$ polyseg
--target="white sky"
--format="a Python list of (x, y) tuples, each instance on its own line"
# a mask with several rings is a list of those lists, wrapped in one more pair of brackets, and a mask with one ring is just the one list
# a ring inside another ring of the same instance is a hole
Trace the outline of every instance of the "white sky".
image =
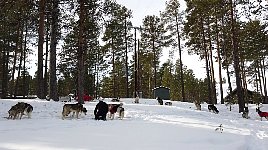
[[(82, 115), (77, 119), (68, 117), (64, 120), (61, 119), (62, 108), (65, 103), (34, 99), (30, 100), (20, 99), (11, 99), (1, 100), (0, 119), (0, 150), (106, 150), (110, 149), (117, 150), (228, 150), (267, 150), (268, 144), (268, 122), (264, 117), (262, 121), (255, 111), (256, 105), (249, 105), (249, 119), (242, 118), (238, 111), (238, 105), (233, 105), (233, 111), (229, 111), (225, 105), (216, 105), (219, 111), (219, 115), (208, 111), (207, 104), (201, 104), (201, 111), (195, 110), (194, 103), (172, 102), (173, 106), (160, 106), (155, 99), (140, 99), (140, 104), (133, 104), (134, 99), (121, 99), (124, 103), (125, 113), (125, 117), (122, 121), (117, 118), (118, 114), (116, 114), (115, 120), (99, 121), (94, 120), (93, 111), (97, 102), (87, 102), (83, 105), (88, 111), (87, 115)], [(19, 101), (23, 101), (33, 105), (33, 112), (30, 120), (25, 116), (20, 120), (7, 120), (8, 110)], [(222, 133), (214, 130), (222, 123)], [(260, 109), (263, 111), (268, 111), (268, 105), (266, 104)], [(111, 100), (106, 98), (107, 102)]]
[(144, 16), (151, 15), (158, 15), (160, 11), (163, 11), (165, 7), (165, 0), (116, 0), (118, 3), (123, 5), (129, 9), (131, 9), (133, 12), (133, 19), (132, 19), (134, 27), (135, 26), (141, 26), (142, 24), (142, 20), (146, 17)]

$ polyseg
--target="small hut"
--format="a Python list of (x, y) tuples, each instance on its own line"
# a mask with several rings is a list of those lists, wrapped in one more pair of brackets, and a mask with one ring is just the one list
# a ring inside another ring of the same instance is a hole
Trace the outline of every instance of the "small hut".
[(160, 97), (162, 99), (169, 100), (170, 98), (170, 89), (166, 87), (160, 86), (161, 87), (157, 87), (153, 89), (153, 98)]
[[(265, 101), (265, 97), (260, 94), (260, 93), (246, 89), (242, 89), (245, 101), (246, 102), (251, 103), (251, 104), (256, 102), (257, 101), (264, 103), (268, 103)], [(236, 94), (237, 96), (237, 88), (235, 89), (224, 98), (224, 101), (227, 101), (234, 98), (235, 99), (237, 99)]]

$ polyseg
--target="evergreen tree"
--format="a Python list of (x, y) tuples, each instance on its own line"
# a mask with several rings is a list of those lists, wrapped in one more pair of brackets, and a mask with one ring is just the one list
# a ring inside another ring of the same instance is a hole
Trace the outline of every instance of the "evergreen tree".
[(37, 87), (37, 94), (38, 98), (43, 99), (45, 99), (44, 90), (44, 85), (43, 68), (43, 51), (44, 37), (45, 15), (45, 0), (40, 0), (39, 3), (39, 19), (38, 36), (38, 59), (37, 78), (39, 83)]
[(51, 33), (51, 37), (50, 54), (50, 70), (49, 87), (49, 98), (55, 101), (59, 101), (58, 96), (57, 82), (56, 71), (56, 54), (57, 50), (56, 47), (58, 43), (59, 32), (58, 31), (60, 30), (59, 25), (59, 0), (53, 0), (52, 6), (52, 19), (51, 24), (52, 22)]
[[(180, 4), (178, 0), (171, 0), (167, 2), (166, 1), (166, 6), (165, 10), (161, 15), (161, 17), (163, 21), (166, 25), (166, 30), (169, 31), (170, 36), (167, 38), (172, 38), (170, 39), (170, 43), (172, 46), (172, 50), (176, 47), (178, 47), (180, 64), (181, 64), (180, 69), (181, 76), (180, 79), (182, 97), (182, 101), (186, 100), (185, 99), (184, 83), (183, 74), (182, 58), (181, 39), (181, 34), (182, 16), (182, 12), (178, 9), (180, 9)], [(171, 52), (170, 56), (174, 55), (174, 52)]]
[[(127, 59), (126, 46), (128, 46), (128, 42), (125, 40), (127, 39), (131, 36), (130, 31), (131, 23), (129, 19), (131, 16), (131, 11), (130, 11), (125, 7), (116, 3), (116, 2), (108, 0), (106, 0), (104, 4), (104, 13), (105, 13), (107, 17), (105, 25), (105, 29), (103, 38), (102, 39), (105, 43), (106, 44), (102, 47), (106, 53), (106, 57), (109, 58), (110, 63), (112, 67), (112, 68), (110, 75), (111, 79), (112, 77), (113, 88), (112, 86), (113, 92), (113, 97), (118, 97), (127, 95), (127, 91), (124, 90), (124, 88), (118, 88), (117, 86), (122, 84), (120, 83), (126, 83), (127, 78), (126, 75), (127, 66), (120, 66), (121, 64), (125, 64)], [(121, 71), (125, 72), (126, 73), (122, 74), (118, 72), (123, 72)], [(123, 94), (117, 95), (120, 93), (125, 93)], [(124, 87), (127, 88), (129, 87)]]
[(157, 83), (157, 70), (159, 63), (159, 59), (162, 54), (162, 48), (166, 46), (167, 43), (165, 34), (164, 25), (160, 20), (160, 18), (156, 16), (146, 16), (143, 21), (143, 23), (141, 33), (141, 45), (140, 54), (143, 57), (139, 60), (141, 64), (144, 64), (142, 68), (141, 67), (142, 77), (143, 81), (141, 86), (145, 89), (145, 93), (150, 97), (151, 93), (150, 90), (158, 86)]

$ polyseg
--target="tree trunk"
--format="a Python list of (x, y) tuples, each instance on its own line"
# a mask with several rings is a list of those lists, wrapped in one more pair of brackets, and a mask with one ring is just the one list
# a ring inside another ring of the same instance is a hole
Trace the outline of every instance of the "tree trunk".
[(210, 64), (209, 66), (210, 66), (211, 83), (212, 100), (212, 104), (217, 104), (216, 88), (214, 68), (213, 57), (212, 48), (211, 33), (210, 24), (210, 20), (211, 19), (207, 18), (207, 23), (208, 37), (209, 49), (208, 56)]
[(212, 98), (211, 94), (212, 96), (211, 86), (209, 69), (208, 54), (206, 42), (205, 35), (203, 20), (203, 18), (201, 18), (202, 28), (201, 26), (202, 30), (201, 28), (202, 31), (203, 47), (205, 55), (206, 69), (207, 80), (208, 84), (207, 82), (208, 86), (208, 103), (211, 104), (213, 103)]
[(241, 80), (241, 84), (242, 88), (243, 98), (246, 104), (247, 102), (248, 104), (248, 96), (247, 87), (246, 74), (244, 62), (244, 59), (241, 59), (241, 76), (242, 76)]
[(83, 96), (84, 88), (83, 84), (84, 80), (84, 58), (85, 44), (84, 33), (84, 29), (85, 11), (85, 6), (84, 0), (80, 0), (80, 7), (79, 24), (79, 33), (78, 50), (78, 102), (80, 103), (84, 103)]
[[(141, 57), (140, 52), (140, 42), (138, 38), (137, 43), (137, 53), (136, 51), (137, 55), (136, 53), (137, 57), (137, 91), (139, 92), (141, 89), (141, 72), (140, 68), (141, 70), (140, 63), (140, 55)], [(137, 92), (138, 96), (140, 96), (139, 93), (138, 94)]]
[[(3, 59), (2, 68), (3, 72), (2, 77), (2, 98), (3, 98), (7, 97), (8, 93), (8, 73), (9, 75), (8, 67), (9, 57), (9, 53), (8, 53), (9, 51), (7, 47), (5, 46), (3, 50)], [(4, 45), (9, 45), (9, 41), (8, 43), (7, 39), (2, 40), (4, 41)], [(10, 35), (10, 31), (8, 29), (8, 35)]]
[(37, 97), (41, 99), (43, 99), (45, 98), (44, 91), (44, 86), (43, 69), (43, 52), (44, 34), (44, 27), (45, 21), (44, 23), (45, 13), (45, 0), (40, 0), (39, 3), (39, 27), (38, 32), (39, 36), (38, 45), (38, 60), (37, 77)]
[(137, 76), (137, 43), (136, 34), (137, 30), (136, 32), (137, 28), (135, 26), (134, 28), (134, 90), (133, 97), (134, 99), (137, 95), (137, 88), (138, 84), (137, 86), (138, 82), (136, 81), (138, 81)]
[[(157, 79), (156, 70), (156, 55), (155, 46), (155, 42), (154, 35), (153, 36), (153, 41), (152, 39), (153, 44), (152, 42), (153, 50), (153, 58), (154, 72), (154, 87), (155, 89), (157, 85), (156, 84), (156, 77)], [(153, 34), (155, 34), (154, 32), (156, 31), (153, 31)]]
[(127, 18), (125, 15), (125, 60), (126, 74), (126, 96), (128, 99), (129, 95), (128, 80), (128, 43), (127, 39), (128, 41), (127, 36)]
[(185, 95), (184, 82), (183, 71), (182, 56), (182, 52), (180, 39), (181, 41), (180, 37), (181, 39), (180, 35), (179, 28), (178, 16), (176, 16), (176, 27), (177, 37), (178, 35), (177, 39), (179, 51), (180, 67), (180, 73), (181, 79), (180, 77), (181, 88), (182, 86), (181, 91), (182, 97), (182, 101), (185, 102)]
[[(50, 30), (49, 17), (51, 15), (47, 14), (47, 15), (46, 19), (47, 17), (46, 30), (46, 38), (45, 42), (46, 41), (45, 43), (46, 47), (45, 52), (46, 50), (45, 55), (45, 65), (44, 80), (44, 88), (45, 96), (49, 95), (48, 94), (48, 79), (49, 81), (48, 76), (48, 63), (49, 47), (49, 32)], [(50, 13), (54, 15), (52, 15), (52, 19), (56, 14), (54, 14), (52, 13), (54, 12)]]
[(113, 95), (114, 99), (116, 96), (115, 83), (115, 53), (113, 45), (114, 44), (113, 39), (112, 37), (112, 61), (113, 71), (112, 69), (113, 75)]
[(260, 92), (262, 96), (263, 94), (263, 86), (261, 78), (260, 64), (260, 62), (261, 61), (257, 60), (257, 73), (259, 78)]
[(222, 76), (222, 65), (221, 60), (222, 62), (221, 58), (220, 49), (219, 32), (218, 23), (218, 19), (216, 16), (216, 36), (217, 52), (218, 62), (219, 78), (220, 94), (220, 98), (221, 104), (224, 104), (223, 92), (223, 88), (222, 83), (223, 85)]
[(213, 95), (212, 100), (212, 104), (217, 104), (216, 88), (215, 78), (213, 58), (212, 48), (211, 37), (210, 31), (210, 27), (208, 27), (209, 37), (209, 51), (208, 55), (209, 53), (210, 65), (210, 69), (211, 79), (211, 83), (212, 97)]
[[(2, 77), (2, 86), (1, 84), (2, 89), (1, 98), (5, 98), (7, 95), (7, 86), (8, 81), (7, 77), (8, 73), (8, 69), (6, 65), (8, 61), (7, 50), (6, 46), (4, 46), (2, 51), (1, 51), (3, 55), (2, 56), (2, 62), (1, 66), (2, 74), (1, 79)], [(4, 45), (8, 44), (6, 43), (6, 39), (3, 40)]]
[(266, 79), (265, 70), (264, 57), (262, 60), (262, 64), (261, 67), (262, 65), (261, 70), (263, 84), (264, 96), (263, 104), (265, 102), (267, 102), (267, 88)]
[(232, 35), (231, 37), (233, 49), (233, 60), (234, 64), (233, 64), (235, 72), (236, 81), (237, 89), (237, 94), (239, 106), (239, 113), (244, 111), (245, 103), (242, 95), (241, 80), (240, 74), (239, 61), (239, 56), (238, 47), (236, 30), (235, 26), (234, 13), (233, 4), (232, 0), (230, 0), (231, 12), (231, 29)]
[[(259, 87), (258, 78), (257, 68), (256, 67), (254, 68), (255, 74), (255, 80), (256, 88), (256, 92), (259, 92), (260, 93)], [(254, 61), (254, 63), (255, 63), (255, 62)]]
[[(223, 32), (222, 35), (223, 37), (222, 46), (223, 44), (222, 48), (225, 58), (226, 63), (227, 67), (226, 65), (226, 71), (228, 86), (229, 92), (232, 93), (232, 87), (230, 77), (229, 66), (227, 54), (226, 49), (226, 38), (227, 40), (226, 35), (226, 33), (225, 33), (223, 28)], [(224, 26), (224, 16), (222, 16), (221, 21), (221, 22)]]
[(15, 73), (16, 69), (17, 57), (20, 45), (20, 21), (19, 21), (17, 26), (17, 30), (16, 37), (17, 35), (16, 44), (16, 48), (14, 52), (13, 61), (12, 75), (10, 76), (12, 76), (11, 83), (11, 90), (10, 90), (12, 97), (14, 97), (12, 96), (16, 97), (15, 94), (15, 83), (16, 85), (15, 78)]
[(18, 70), (17, 79), (15, 85), (14, 97), (16, 97), (18, 92), (18, 85), (21, 78), (20, 79), (21, 73), (22, 64), (23, 56), (23, 40), (22, 42), (23, 37), (23, 33), (21, 33), (20, 36), (20, 41), (19, 39), (20, 43), (19, 41), (20, 47), (20, 54), (19, 63)]
[(28, 28), (28, 23), (26, 20), (25, 26), (26, 24), (25, 31), (24, 43), (23, 58), (23, 87), (22, 85), (23, 89), (23, 97), (24, 97), (29, 94), (26, 92), (29, 86), (29, 84), (26, 85), (26, 60), (27, 44)]
[(56, 71), (56, 54), (57, 48), (56, 50), (57, 42), (58, 18), (58, 12), (57, 14), (58, 8), (58, 0), (54, 0), (53, 3), (52, 18), (51, 37), (50, 54), (50, 70), (49, 87), (49, 98), (55, 101), (57, 101), (59, 100), (58, 97), (57, 80)]

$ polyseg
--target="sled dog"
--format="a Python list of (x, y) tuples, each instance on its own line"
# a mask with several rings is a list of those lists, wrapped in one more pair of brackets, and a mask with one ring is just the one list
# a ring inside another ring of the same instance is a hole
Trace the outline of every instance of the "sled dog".
[(80, 112), (84, 112), (86, 114), (87, 111), (86, 110), (81, 103), (78, 103), (74, 104), (64, 104), (62, 114), (62, 119), (65, 119), (67, 115), (68, 116), (71, 112), (73, 112), (72, 116), (73, 118), (75, 113), (77, 120), (78, 118), (78, 116)]
[(260, 117), (261, 117), (261, 121), (262, 121), (262, 117), (266, 118), (268, 121), (268, 112), (263, 112), (259, 110), (261, 109), (257, 108), (256, 109), (256, 113), (257, 111)]
[(30, 104), (23, 102), (18, 102), (16, 105), (12, 106), (8, 112), (9, 114), (8, 119), (16, 119), (18, 117), (21, 119), (24, 114), (25, 116), (25, 114), (29, 117), (27, 118), (31, 118), (31, 114), (33, 110), (33, 108)]
[(209, 104), (208, 106), (208, 110), (213, 112), (214, 113), (218, 114), (219, 112), (217, 108), (217, 107), (212, 104)]
[(113, 120), (116, 113), (120, 114), (119, 115), (119, 119), (123, 119), (124, 117), (124, 108), (122, 107), (123, 105), (123, 103), (119, 103), (121, 104), (109, 104), (109, 117), (112, 121)]
[(244, 118), (249, 119), (249, 115), (248, 117), (249, 112), (248, 107), (245, 107), (245, 109), (242, 114), (243, 119)]

